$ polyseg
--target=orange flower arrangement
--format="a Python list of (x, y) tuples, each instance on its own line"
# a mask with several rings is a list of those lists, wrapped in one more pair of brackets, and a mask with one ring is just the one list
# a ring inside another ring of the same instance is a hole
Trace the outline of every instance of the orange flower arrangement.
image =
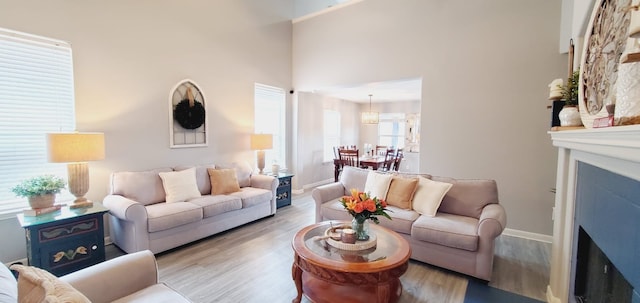
[(387, 203), (383, 199), (379, 199), (376, 197), (370, 197), (367, 193), (359, 191), (355, 189), (351, 189), (351, 196), (343, 196), (340, 201), (344, 207), (354, 218), (359, 224), (364, 223), (365, 220), (369, 219), (378, 225), (379, 219), (375, 216), (383, 216), (391, 220), (391, 217), (386, 212)]

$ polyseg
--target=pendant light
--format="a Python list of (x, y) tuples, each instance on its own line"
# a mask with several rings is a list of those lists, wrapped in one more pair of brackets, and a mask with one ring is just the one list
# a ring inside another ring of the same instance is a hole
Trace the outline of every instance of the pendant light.
[(372, 94), (369, 94), (370, 101), (369, 104), (369, 111), (367, 112), (362, 112), (361, 116), (361, 120), (363, 124), (378, 124), (379, 120), (379, 113), (377, 112), (373, 112), (371, 109), (371, 102)]

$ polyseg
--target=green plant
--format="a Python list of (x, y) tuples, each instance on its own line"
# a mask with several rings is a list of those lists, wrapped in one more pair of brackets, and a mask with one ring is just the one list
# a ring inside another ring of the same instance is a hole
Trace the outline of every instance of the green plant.
[(18, 196), (27, 197), (49, 194), (55, 194), (59, 193), (61, 189), (65, 187), (65, 182), (62, 178), (52, 175), (43, 175), (24, 180), (10, 190)]
[(568, 80), (566, 84), (560, 87), (562, 91), (562, 99), (565, 101), (565, 105), (574, 106), (578, 105), (578, 101), (579, 77), (581, 71), (577, 70), (573, 72), (572, 77)]

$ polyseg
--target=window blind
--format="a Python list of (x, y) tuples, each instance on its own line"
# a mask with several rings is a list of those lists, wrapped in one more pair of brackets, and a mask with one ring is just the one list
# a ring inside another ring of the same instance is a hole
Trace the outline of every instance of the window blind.
[(281, 88), (256, 83), (254, 90), (254, 129), (255, 133), (273, 134), (273, 149), (265, 151), (265, 162), (267, 167), (267, 171), (270, 171), (270, 167), (274, 160), (280, 165), (281, 169), (286, 169), (286, 113), (285, 106), (286, 96), (285, 91)]
[[(28, 206), (26, 198), (16, 196), (10, 189), (23, 180), (37, 175), (52, 174), (66, 178), (66, 164), (47, 163), (46, 132), (73, 131), (75, 127), (74, 95), (71, 45), (65, 42), (0, 28), (0, 217), (6, 217)], [(66, 192), (58, 195), (56, 201), (70, 199), (71, 195)]]

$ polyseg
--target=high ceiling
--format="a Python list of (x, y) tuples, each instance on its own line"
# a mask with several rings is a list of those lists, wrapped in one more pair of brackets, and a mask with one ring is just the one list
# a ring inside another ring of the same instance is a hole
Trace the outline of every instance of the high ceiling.
[(373, 94), (371, 98), (372, 103), (380, 103), (406, 101), (421, 101), (421, 95), (422, 80), (418, 78), (409, 79), (389, 81), (369, 83), (357, 85), (331, 87), (315, 89), (313, 92), (319, 94), (349, 101), (361, 103), (369, 103), (369, 94)]

